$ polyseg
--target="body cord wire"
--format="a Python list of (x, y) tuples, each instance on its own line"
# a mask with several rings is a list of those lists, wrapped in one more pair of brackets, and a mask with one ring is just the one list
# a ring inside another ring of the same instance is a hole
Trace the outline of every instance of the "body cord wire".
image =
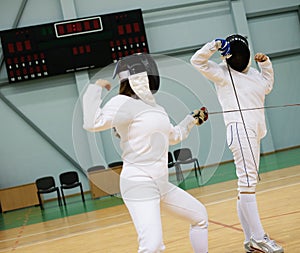
[[(250, 141), (246, 126), (245, 122), (241, 108), (240, 103), (238, 98), (236, 88), (233, 79), (228, 62), (226, 61), (227, 66), (231, 81), (233, 88), (237, 103), (240, 114), (244, 128), (246, 135), (246, 136), (249, 146), (251, 152), (252, 158), (254, 162), (256, 170), (258, 177), (259, 180), (261, 180), (260, 177), (258, 167), (254, 156), (252, 147)], [(248, 174), (246, 170), (247, 179), (248, 178)], [(249, 185), (249, 180), (248, 182), (248, 187)]]

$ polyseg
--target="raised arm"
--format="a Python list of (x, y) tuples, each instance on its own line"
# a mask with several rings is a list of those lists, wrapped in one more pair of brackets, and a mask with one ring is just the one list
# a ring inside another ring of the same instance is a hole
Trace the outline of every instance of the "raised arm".
[(274, 80), (274, 73), (273, 69), (272, 64), (268, 56), (262, 53), (257, 53), (254, 58), (257, 63), (258, 61), (258, 64), (261, 70), (261, 74), (263, 79), (265, 82), (265, 93), (268, 94), (270, 93), (273, 88)]
[(111, 100), (107, 103), (103, 109), (100, 106), (102, 101), (101, 96), (103, 88), (109, 90), (111, 86), (110, 83), (105, 80), (99, 80), (94, 84), (90, 84), (85, 92), (83, 96), (83, 128), (89, 131), (93, 132), (100, 131), (108, 129), (112, 127), (112, 122), (113, 122), (118, 105)]
[[(190, 61), (194, 68), (198, 70), (200, 72), (208, 79), (214, 82), (215, 83), (221, 83), (224, 78), (223, 70), (220, 67), (216, 62), (209, 60), (212, 56), (213, 54), (219, 50), (221, 51), (221, 54), (223, 54), (222, 48), (226, 45), (222, 45), (221, 39), (217, 39), (212, 41), (205, 44), (201, 49), (197, 50), (195, 54), (191, 57)], [(226, 52), (226, 48), (224, 48), (224, 55)]]

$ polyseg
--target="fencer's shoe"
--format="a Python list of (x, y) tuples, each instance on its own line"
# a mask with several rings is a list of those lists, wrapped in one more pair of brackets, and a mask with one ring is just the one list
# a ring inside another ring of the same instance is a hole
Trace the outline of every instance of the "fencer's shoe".
[(258, 253), (261, 252), (254, 249), (251, 248), (250, 242), (246, 242), (248, 243), (244, 243), (244, 245), (245, 253)]
[(250, 244), (251, 248), (258, 251), (258, 252), (267, 253), (284, 253), (284, 252), (283, 248), (279, 245), (277, 245), (275, 241), (271, 240), (267, 234), (265, 234), (263, 240), (260, 241), (256, 240), (252, 237), (250, 240)]
[(250, 245), (250, 241), (245, 243), (244, 244), (245, 253), (254, 253), (255, 252), (254, 249), (252, 249)]

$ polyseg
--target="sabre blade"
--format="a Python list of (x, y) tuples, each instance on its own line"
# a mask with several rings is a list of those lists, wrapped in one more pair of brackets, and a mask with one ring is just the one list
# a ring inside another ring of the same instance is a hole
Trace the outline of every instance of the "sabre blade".
[(248, 111), (254, 110), (269, 109), (280, 108), (289, 107), (300, 106), (300, 103), (297, 103), (293, 104), (279, 105), (269, 106), (253, 108), (247, 108), (239, 110), (240, 109), (229, 110), (223, 111), (209, 112), (209, 115), (220, 114), (227, 113)]

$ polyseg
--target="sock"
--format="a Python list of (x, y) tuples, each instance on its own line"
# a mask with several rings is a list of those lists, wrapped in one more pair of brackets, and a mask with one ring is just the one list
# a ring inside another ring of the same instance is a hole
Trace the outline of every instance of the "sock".
[(208, 251), (208, 229), (206, 228), (202, 228), (199, 226), (191, 226), (190, 231), (190, 239), (194, 252), (195, 253), (207, 253)]
[(261, 223), (258, 211), (255, 193), (246, 194), (242, 193), (241, 195), (240, 193), (240, 205), (241, 211), (243, 214), (249, 226), (253, 236), (255, 240), (263, 240), (264, 234), (265, 234)]
[(242, 226), (245, 238), (245, 242), (249, 242), (251, 237), (251, 231), (248, 223), (242, 211), (240, 200), (240, 195), (238, 196), (237, 205), (237, 211), (240, 222)]

